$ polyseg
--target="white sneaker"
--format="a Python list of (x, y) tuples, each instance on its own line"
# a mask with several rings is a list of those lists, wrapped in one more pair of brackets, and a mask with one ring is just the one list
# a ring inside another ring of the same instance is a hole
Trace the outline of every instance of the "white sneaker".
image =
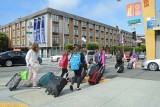
[(117, 72), (119, 69), (119, 67), (117, 67)]

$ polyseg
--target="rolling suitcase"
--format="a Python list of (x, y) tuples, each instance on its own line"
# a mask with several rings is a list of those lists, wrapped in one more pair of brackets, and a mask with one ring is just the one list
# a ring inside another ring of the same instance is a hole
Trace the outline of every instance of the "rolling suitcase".
[(92, 85), (98, 84), (101, 79), (103, 75), (104, 67), (102, 65), (100, 69), (98, 70), (100, 71), (95, 71), (92, 76), (90, 76), (89, 80), (88, 78), (88, 82), (91, 86)]
[(123, 63), (122, 65), (120, 65), (117, 71), (117, 73), (123, 73), (124, 69)]
[(99, 70), (99, 66), (97, 65), (92, 65), (89, 71), (89, 76), (92, 76), (94, 72)]
[(46, 84), (46, 88), (45, 92), (48, 93), (49, 96), (50, 94), (53, 95), (55, 96), (53, 97), (58, 97), (62, 90), (65, 86), (67, 84), (67, 80), (66, 79), (59, 76), (54, 76), (54, 77), (51, 81), (50, 79), (47, 85)]
[(129, 62), (127, 66), (127, 69), (132, 69), (133, 68), (133, 64)]
[(10, 92), (11, 91), (15, 90), (19, 83), (20, 83), (21, 79), (21, 77), (19, 73), (16, 73), (11, 79), (5, 86), (9, 88)]

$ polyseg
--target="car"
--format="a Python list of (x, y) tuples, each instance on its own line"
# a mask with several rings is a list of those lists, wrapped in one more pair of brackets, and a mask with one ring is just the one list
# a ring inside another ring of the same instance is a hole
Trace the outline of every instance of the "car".
[(63, 55), (53, 55), (55, 56), (51, 56), (51, 62), (58, 62), (60, 58), (61, 60), (62, 56)]
[(110, 53), (108, 53), (104, 55), (106, 56), (104, 57), (108, 58), (112, 58), (112, 54)]
[(153, 60), (145, 60), (144, 63), (143, 61), (141, 65), (142, 69), (150, 70), (151, 71), (155, 71), (160, 70), (160, 59), (155, 59)]
[(143, 59), (144, 60), (146, 56), (145, 53), (141, 52), (138, 56), (138, 59)]
[[(25, 59), (26, 53), (22, 51), (8, 51), (0, 53), (0, 65), (3, 66), (10, 67), (14, 65), (26, 65), (26, 63)], [(42, 59), (39, 57), (38, 56), (39, 64), (43, 63), (42, 62)]]
[(87, 59), (89, 64), (93, 63), (93, 59), (95, 52), (95, 50), (87, 50)]

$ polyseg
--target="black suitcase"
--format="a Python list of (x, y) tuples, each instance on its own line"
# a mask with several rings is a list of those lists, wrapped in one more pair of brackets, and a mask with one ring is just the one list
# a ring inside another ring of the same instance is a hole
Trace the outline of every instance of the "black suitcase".
[(16, 88), (19, 84), (21, 80), (21, 77), (19, 73), (16, 73), (11, 79), (5, 86), (9, 88), (10, 91), (12, 91), (16, 89)]
[(65, 86), (67, 84), (67, 80), (66, 79), (59, 76), (55, 76), (52, 80), (50, 80), (46, 86), (46, 88), (45, 92), (48, 93), (49, 96), (50, 94), (53, 95), (55, 96), (53, 97), (58, 97), (62, 90)]
[(117, 73), (123, 73), (124, 69), (123, 63), (122, 65), (120, 65), (117, 71)]
[(94, 72), (99, 70), (99, 66), (97, 65), (92, 65), (89, 71), (89, 76), (92, 76)]

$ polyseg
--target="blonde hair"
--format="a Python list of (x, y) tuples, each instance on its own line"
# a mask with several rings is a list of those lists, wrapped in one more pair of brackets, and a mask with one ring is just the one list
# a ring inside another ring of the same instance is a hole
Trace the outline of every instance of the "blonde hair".
[(63, 56), (68, 56), (70, 54), (68, 52), (70, 51), (66, 50), (63, 52)]
[(35, 52), (39, 52), (36, 50), (40, 48), (39, 47), (38, 43), (34, 42), (36, 43), (33, 43), (31, 49), (35, 51)]

